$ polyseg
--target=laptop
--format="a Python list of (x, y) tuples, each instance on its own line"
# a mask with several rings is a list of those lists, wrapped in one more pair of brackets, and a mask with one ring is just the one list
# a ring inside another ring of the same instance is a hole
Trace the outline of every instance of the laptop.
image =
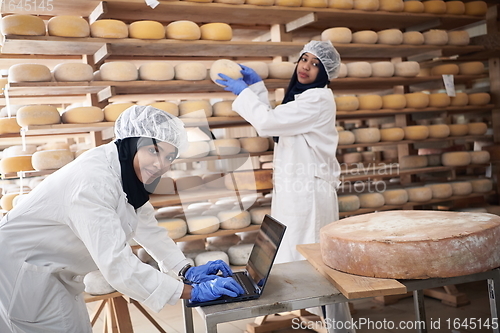
[(260, 297), (266, 284), (268, 278), (276, 256), (278, 249), (283, 238), (286, 226), (270, 216), (266, 214), (256, 238), (255, 243), (251, 252), (245, 270), (234, 272), (232, 277), (242, 286), (246, 293), (235, 297), (223, 296), (214, 300), (203, 302), (193, 302), (190, 300), (185, 304), (189, 307), (193, 307), (204, 306), (227, 303), (237, 302), (255, 299)]

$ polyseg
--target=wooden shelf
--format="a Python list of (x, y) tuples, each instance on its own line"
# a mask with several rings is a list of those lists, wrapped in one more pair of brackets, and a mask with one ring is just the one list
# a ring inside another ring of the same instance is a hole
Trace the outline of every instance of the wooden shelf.
[(15, 173), (10, 173), (4, 174), (2, 175), (2, 179), (15, 179), (33, 177), (43, 176), (51, 174), (58, 170), (47, 170), (39, 171), (34, 170), (30, 171), (22, 171)]
[(174, 239), (175, 242), (181, 242), (192, 241), (201, 239), (205, 239), (211, 237), (216, 237), (230, 235), (241, 232), (245, 232), (256, 231), (260, 229), (260, 225), (251, 225), (245, 228), (233, 230), (228, 230), (220, 229), (214, 233), (202, 235), (196, 235), (188, 234), (180, 238)]
[(97, 122), (99, 123), (85, 124), (60, 124), (46, 125), (28, 126), (26, 129), (26, 136), (44, 135), (67, 134), (77, 133), (94, 132), (102, 131), (114, 127), (114, 122)]

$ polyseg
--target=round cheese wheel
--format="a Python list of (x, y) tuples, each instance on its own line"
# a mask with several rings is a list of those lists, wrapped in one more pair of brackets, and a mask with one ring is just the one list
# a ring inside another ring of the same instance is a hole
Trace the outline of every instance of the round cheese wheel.
[(38, 36), (44, 36), (46, 33), (46, 29), (45, 24), (42, 18), (32, 15), (15, 14), (11, 15), (5, 16), (1, 19), (1, 32), (4, 36), (9, 35), (15, 35)]
[(459, 69), (458, 65), (454, 64), (442, 64), (444, 65), (439, 65), (432, 67), (431, 71), (431, 75), (442, 75), (447, 74), (452, 75), (456, 75), (459, 73)]
[(15, 173), (22, 171), (27, 171), (34, 170), (32, 163), (32, 155), (16, 155), (18, 156), (3, 157), (0, 161), (0, 171), (2, 174)]
[(429, 138), (444, 138), (449, 136), (450, 134), (450, 129), (448, 125), (446, 124), (433, 124), (435, 125), (430, 125), (428, 126), (429, 130)]
[(379, 95), (361, 95), (357, 97), (358, 99), (359, 105), (359, 109), (364, 110), (376, 110), (381, 109), (383, 105), (383, 101), (381, 96)]
[(101, 65), (99, 70), (102, 81), (136, 81), (139, 77), (138, 70), (134, 64), (130, 62), (117, 61), (115, 62), (108, 62)]
[(50, 70), (47, 66), (40, 64), (16, 64), (9, 67), (8, 74), (8, 82), (46, 82), (52, 80), (52, 76)]
[(126, 24), (122, 21), (114, 19), (102, 19), (94, 22), (90, 25), (90, 33), (91, 37), (100, 38), (128, 38), (129, 30)]
[(342, 78), (347, 77), (348, 73), (347, 72), (347, 68), (346, 64), (342, 63), (341, 62), (339, 69), (338, 78)]
[(383, 195), (380, 193), (363, 193), (358, 195), (360, 202), (360, 207), (363, 208), (377, 208), (381, 207), (385, 204), (385, 200)]
[(15, 133), (19, 134), (21, 129), (21, 127), (18, 123), (16, 117), (3, 117), (5, 118), (0, 118), (0, 134), (13, 134)]
[(269, 74), (269, 68), (267, 63), (259, 61), (251, 61), (247, 62), (242, 62), (241, 64), (245, 66), (249, 67), (255, 71), (263, 80), (268, 78)]
[(239, 138), (240, 143), (241, 147), (241, 151), (252, 153), (258, 153), (267, 151), (269, 148), (269, 142), (268, 138), (262, 137), (250, 137), (246, 138)]
[(258, 224), (258, 225), (262, 224), (264, 218), (266, 214), (270, 215), (271, 213), (271, 207), (269, 206), (265, 206), (263, 207), (259, 207), (253, 208), (249, 210), (250, 215), (252, 224)]
[(8, 194), (4, 194), (0, 199), (0, 206), (3, 210), (8, 211), (12, 210), (13, 206), (14, 208), (13, 202), (16, 197), (20, 195), (19, 193), (6, 193)]
[(270, 6), (274, 5), (275, 1), (276, 0), (246, 0), (245, 2), (246, 4), (262, 6)]
[(212, 106), (213, 112), (213, 116), (216, 117), (227, 117), (240, 116), (237, 112), (232, 109), (232, 101), (221, 101), (214, 103)]
[(210, 155), (222, 155), (220, 156), (233, 155), (238, 154), (241, 150), (240, 140), (236, 139), (217, 139), (209, 142), (210, 150)]
[(402, 44), (403, 40), (403, 32), (398, 29), (386, 29), (377, 32), (378, 36), (377, 44), (381, 44), (396, 45)]
[(468, 105), (468, 101), (469, 101), (467, 93), (460, 92), (456, 92), (454, 97), (450, 96), (450, 106), (463, 106)]
[[(424, 39), (424, 43), (428, 45), (446, 45), (448, 42), (448, 35), (446, 31), (444, 30), (433, 29), (423, 33)], [(433, 0), (429, 2), (436, 1), (434, 0)]]
[(405, 135), (405, 140), (422, 140), (426, 139), (429, 135), (429, 130), (427, 126), (421, 125), (412, 125), (414, 126), (409, 126), (403, 127), (403, 128)]
[(431, 188), (432, 194), (432, 198), (435, 199), (443, 199), (451, 197), (453, 192), (450, 184), (428, 184), (424, 186)]
[(207, 244), (206, 249), (210, 251), (222, 251), (227, 253), (228, 250), (231, 246), (236, 245), (241, 241), (241, 238), (237, 235), (235, 234), (231, 234), (233, 235), (228, 235), (212, 237), (208, 237), (207, 240)]
[(195, 23), (191, 21), (185, 20), (178, 20), (180, 21), (175, 21), (168, 24), (165, 28), (165, 38), (171, 39), (184, 40), (196, 40), (200, 39), (201, 35), (201, 31), (199, 26)]
[(489, 93), (473, 93), (468, 95), (468, 101), (469, 105), (473, 105), (480, 106), (486, 105), (490, 102), (491, 98)]
[(419, 1), (404, 1), (404, 6), (403, 11), (405, 12), (416, 13), (420, 13), (424, 12), (425, 9), (423, 3)]
[(375, 62), (371, 63), (372, 71), (372, 72), (371, 76), (376, 77), (392, 77), (394, 74), (395, 69), (394, 68), (394, 64), (389, 61), (381, 61), (379, 62)]
[(228, 41), (231, 40), (233, 35), (231, 26), (225, 23), (208, 23), (201, 26), (200, 29), (201, 36), (199, 37), (203, 40)]
[(403, 129), (401, 128), (383, 128), (385, 129), (380, 129), (380, 140), (383, 141), (400, 141), (404, 139), (405, 134)]
[[(417, 31), (409, 31), (403, 33), (403, 44), (412, 45), (420, 45), (424, 44), (425, 41), (424, 37), (422, 33)], [(418, 2), (416, 1), (409, 1), (412, 2)]]
[(383, 192), (382, 193), (386, 205), (401, 205), (407, 202), (408, 202), (408, 194), (406, 190), (404, 189), (394, 189), (392, 190), (387, 190)]
[(41, 171), (42, 170), (51, 170), (58, 169), (69, 163), (73, 161), (74, 157), (73, 153), (69, 150), (63, 149), (58, 150), (47, 150), (39, 151), (35, 152), (32, 156), (32, 164), (35, 170)]
[(392, 94), (390, 95), (386, 95), (382, 96), (383, 105), (382, 106), (383, 109), (401, 109), (406, 107), (406, 99), (404, 95), (405, 94)]
[(459, 181), (455, 182), (451, 182), (449, 183), (452, 188), (452, 195), (455, 196), (461, 196), (468, 195), (473, 192), (472, 191), (472, 185), (470, 182), (466, 181)]
[(69, 37), (90, 37), (90, 27), (87, 21), (80, 16), (66, 15), (61, 15), (59, 16), (54, 16), (50, 18), (47, 24), (47, 31), (50, 36)]
[(428, 187), (408, 187), (410, 188), (406, 188), (406, 190), (408, 194), (408, 198), (409, 202), (424, 202), (428, 201), (432, 199), (432, 189)]
[(168, 62), (164, 61), (158, 61), (156, 62), (150, 62), (142, 64), (139, 68), (138, 72), (140, 81), (141, 80), (156, 81), (160, 81), (173, 80), (175, 75), (174, 69), (173, 65)]
[(254, 190), (269, 189), (273, 187), (272, 178), (272, 169), (263, 169), (259, 170), (242, 171), (234, 172), (231, 175), (227, 174), (225, 176), (225, 185), (227, 189), (232, 190), (236, 189), (234, 182), (236, 182), (237, 190)]
[(169, 219), (162, 219), (158, 220), (158, 226), (162, 227), (168, 230), (168, 234), (170, 238), (175, 240), (184, 236), (187, 234), (187, 223), (183, 219), (177, 218), (173, 218)]
[(347, 68), (347, 76), (350, 77), (364, 78), (369, 77), (372, 75), (372, 67), (370, 63), (368, 62), (352, 62), (346, 64)]
[(275, 0), (275, 5), (278, 6), (295, 7), (300, 7), (302, 3), (302, 0)]
[(240, 265), (246, 265), (247, 263), (254, 245), (252, 244), (240, 244), (229, 247), (227, 254), (228, 254), (230, 264), (233, 265), (239, 266)]
[(465, 3), (465, 15), (480, 16), (482, 16), (487, 15), (486, 14), (488, 7), (487, 3), (484, 1), (471, 1)]
[(418, 75), (420, 71), (420, 65), (418, 62), (414, 61), (405, 61), (403, 62), (395, 63), (394, 66), (395, 70), (394, 74), (395, 76), (406, 77), (414, 77)]
[(353, 7), (353, 9), (369, 11), (377, 11), (380, 5), (379, 0), (354, 0)]
[(355, 142), (355, 138), (354, 134), (350, 131), (339, 131), (338, 134), (338, 144), (341, 145), (345, 145), (352, 144)]
[(464, 166), (469, 165), (471, 161), (471, 157), (469, 152), (465, 152), (461, 151), (459, 152), (447, 152), (443, 153), (441, 158), (443, 166)]
[(205, 100), (191, 100), (189, 101), (181, 101), (178, 106), (179, 112), (180, 117), (196, 118), (205, 117), (212, 117), (212, 107), (209, 101)]
[(451, 101), (450, 97), (445, 93), (433, 93), (429, 94), (429, 107), (446, 107), (450, 105)]
[(469, 180), (472, 186), (472, 192), (477, 193), (483, 193), (491, 191), (493, 187), (492, 181), (489, 179), (473, 179)]
[(358, 143), (370, 143), (379, 142), (381, 137), (380, 134), (380, 130), (377, 128), (372, 127), (370, 128), (361, 128), (353, 129), (352, 131), (355, 136), (355, 142)]
[(179, 154), (179, 158), (197, 158), (204, 157), (208, 155), (210, 150), (209, 143), (204, 141), (198, 141), (194, 142), (189, 142), (187, 149), (186, 149)]
[(2, 158), (3, 158), (22, 155), (31, 155), (38, 150), (36, 145), (25, 145), (25, 147), (22, 146), (24, 145), (13, 145), (15, 146), (10, 146), (4, 149), (2, 153)]
[(428, 160), (426, 156), (422, 155), (409, 155), (405, 156), (401, 156), (399, 162), (399, 168), (402, 169), (424, 168), (428, 166)]
[(97, 107), (77, 107), (65, 110), (62, 114), (61, 117), (62, 122), (66, 124), (84, 124), (100, 122), (104, 121), (104, 114), (103, 110)]
[(56, 124), (60, 123), (60, 114), (56, 107), (48, 105), (31, 105), (27, 106), (24, 106), (18, 110), (16, 116), (17, 122), (20, 126), (24, 127), (32, 125), (45, 125)]
[(175, 186), (178, 193), (184, 192), (187, 191), (199, 190), (202, 185), (203, 187), (203, 181), (200, 176), (184, 176), (186, 177), (182, 177), (175, 179)]
[(486, 123), (478, 122), (474, 123), (469, 123), (467, 124), (468, 128), (468, 135), (481, 135), (485, 134), (488, 128)]
[(355, 96), (338, 96), (340, 97), (335, 97), (335, 102), (337, 109), (337, 111), (353, 111), (358, 109), (359, 107), (359, 101), (357, 97)]
[(335, 28), (331, 28), (324, 30), (321, 34), (321, 40), (326, 41), (330, 41), (334, 44), (347, 44), (351, 42), (352, 40), (352, 33), (350, 29), (345, 27), (339, 27)]
[(104, 116), (104, 121), (110, 122), (114, 122), (118, 118), (121, 113), (130, 107), (134, 106), (136, 104), (134, 103), (113, 103), (115, 104), (110, 104), (103, 108)]
[(164, 207), (158, 208), (158, 209), (155, 214), (155, 218), (160, 219), (167, 218), (171, 218), (175, 216), (176, 215), (182, 214), (183, 210), (182, 206), (166, 206), (168, 207)]
[(93, 81), (93, 69), (90, 65), (83, 63), (62, 63), (55, 66), (53, 70), (54, 79), (57, 81), (68, 82), (89, 81)]
[(295, 70), (296, 65), (294, 63), (290, 62), (273, 62), (268, 64), (269, 74), (269, 78), (272, 79), (290, 79), (292, 76)]
[(449, 126), (448, 124), (450, 131), (450, 136), (464, 136), (468, 134), (468, 128), (467, 124), (450, 124)]
[(208, 252), (203, 252), (199, 254), (195, 257), (195, 265), (198, 266), (207, 264), (210, 261), (221, 260), (225, 262), (225, 263), (229, 265), (230, 264), (228, 255), (225, 252), (221, 251), (206, 251)]
[(485, 71), (485, 67), (482, 61), (474, 61), (472, 62), (468, 62), (459, 64), (459, 73), (462, 75), (479, 75), (484, 73)]
[(231, 210), (229, 211), (222, 211), (217, 214), (217, 216), (220, 222), (220, 228), (223, 229), (230, 230), (241, 229), (247, 227), (251, 224), (251, 217), (249, 211)]
[(242, 69), (239, 64), (233, 61), (226, 59), (219, 59), (214, 62), (211, 66), (210, 71), (210, 77), (213, 82), (220, 86), (224, 86), (215, 81), (222, 78), (218, 75), (221, 73), (233, 79), (238, 79), (244, 77), (241, 73)]
[(149, 39), (156, 40), (165, 38), (165, 28), (160, 22), (148, 20), (138, 21), (132, 22), (129, 26), (129, 38), (145, 39)]
[(179, 116), (179, 108), (177, 104), (172, 102), (157, 102), (149, 104), (151, 106), (164, 111), (174, 116)]
[(446, 13), (452, 15), (463, 15), (465, 12), (465, 6), (463, 1), (447, 1), (446, 4)]
[(362, 161), (362, 157), (361, 153), (357, 152), (353, 152), (351, 153), (346, 153), (342, 155), (343, 161), (346, 164), (351, 164), (358, 163)]
[(338, 204), (339, 212), (350, 212), (358, 210), (360, 207), (360, 200), (358, 196), (356, 195), (339, 195), (338, 198)]
[(175, 184), (173, 179), (169, 177), (161, 177), (160, 180), (157, 185), (153, 192), (155, 194), (165, 195), (166, 194), (175, 194)]
[(469, 45), (470, 41), (470, 37), (467, 31), (463, 30), (465, 31), (449, 31), (448, 34), (448, 43), (449, 45), (462, 46)]
[(424, 108), (428, 107), (429, 103), (429, 94), (424, 93), (420, 92), (416, 92), (414, 93), (410, 93), (404, 94), (406, 101), (406, 107), (409, 108)]
[(472, 151), (470, 152), (471, 160), (471, 164), (485, 164), (490, 162), (490, 153), (487, 151)]
[(355, 1), (351, 0), (329, 0), (328, 7), (338, 9), (352, 9), (354, 5), (353, 2)]
[(377, 9), (381, 11), (396, 12), (400, 12), (404, 10), (404, 4), (403, 0), (379, 0), (379, 9)]
[(175, 75), (175, 80), (187, 80), (192, 81), (201, 80), (205, 80), (207, 76), (207, 69), (205, 63), (195, 62), (186, 62), (175, 65), (174, 69)]
[(352, 43), (367, 44), (373, 44), (377, 43), (378, 38), (378, 34), (374, 31), (368, 30), (361, 30), (363, 31), (359, 31), (352, 33)]
[(424, 11), (425, 13), (438, 14), (445, 14), (447, 9), (445, 2), (441, 0), (429, 0), (423, 2), (424, 7)]
[(416, 76), (421, 77), (426, 77), (430, 76), (430, 74), (431, 68), (421, 68), (418, 75)]

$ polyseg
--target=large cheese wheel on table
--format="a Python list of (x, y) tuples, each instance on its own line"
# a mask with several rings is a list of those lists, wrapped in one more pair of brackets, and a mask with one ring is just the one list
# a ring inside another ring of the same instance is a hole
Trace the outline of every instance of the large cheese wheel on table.
[(480, 213), (436, 211), (411, 211), (390, 211), (359, 215), (340, 220), (323, 227), (320, 232), (320, 245), (323, 262), (334, 269), (353, 274), (381, 278), (410, 279), (419, 279), (460, 276), (487, 271), (500, 266), (500, 217), (492, 214)]

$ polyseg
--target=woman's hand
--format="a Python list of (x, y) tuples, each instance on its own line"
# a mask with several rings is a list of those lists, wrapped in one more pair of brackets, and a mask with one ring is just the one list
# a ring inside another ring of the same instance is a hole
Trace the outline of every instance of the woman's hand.
[(229, 91), (235, 94), (235, 95), (239, 95), (242, 91), (248, 87), (248, 84), (244, 82), (242, 78), (237, 79), (233, 79), (225, 74), (219, 73), (219, 77), (223, 78), (221, 79), (217, 79), (216, 82), (224, 86), (225, 86), (224, 90)]
[(242, 69), (241, 71), (240, 71), (243, 76), (243, 81), (249, 85), (262, 81), (261, 77), (251, 68), (243, 65), (241, 64), (239, 64)]
[(227, 277), (232, 275), (232, 271), (230, 267), (222, 260), (217, 260), (213, 261), (209, 261), (207, 264), (189, 268), (184, 275), (185, 279), (191, 282), (195, 283), (199, 283), (214, 279), (219, 272), (220, 271), (223, 277)]
[(244, 293), (243, 289), (233, 278), (229, 277), (221, 277), (215, 276), (215, 278), (211, 280), (197, 284), (193, 284), (192, 287), (191, 296), (190, 300), (194, 302), (201, 302), (213, 300), (225, 295), (232, 297), (235, 297)]

